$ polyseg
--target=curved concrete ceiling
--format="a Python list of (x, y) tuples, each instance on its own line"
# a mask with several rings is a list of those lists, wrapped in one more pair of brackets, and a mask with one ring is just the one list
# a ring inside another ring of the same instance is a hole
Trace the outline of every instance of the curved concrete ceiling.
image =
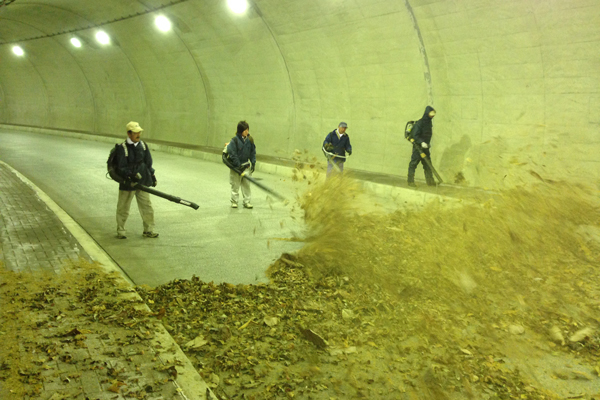
[[(0, 123), (121, 135), (128, 120), (140, 121), (149, 139), (220, 148), (233, 134), (238, 120), (248, 120), (260, 154), (290, 159), (295, 148), (317, 155), (324, 137), (343, 120), (347, 122), (355, 152), (348, 166), (365, 171), (404, 175), (411, 151), (402, 134), (405, 121), (419, 118), (428, 102), (437, 108), (432, 157), (447, 181), (465, 179), (468, 184), (480, 186), (512, 186), (531, 176), (530, 171), (555, 178), (564, 178), (585, 170), (595, 178), (600, 177), (597, 110), (600, 105), (600, 63), (597, 53), (600, 36), (600, 3), (594, 0), (550, 1), (494, 0), (332, 0), (254, 0), (245, 14), (232, 13), (225, 0), (137, 1), (16, 0), (0, 9)], [(163, 34), (154, 27), (155, 16), (165, 15), (173, 22), (173, 29)], [(111, 45), (101, 46), (93, 37), (100, 27), (111, 36)], [(10, 50), (17, 43), (27, 54), (16, 58)], [(75, 35), (84, 45), (77, 49), (68, 42)]]

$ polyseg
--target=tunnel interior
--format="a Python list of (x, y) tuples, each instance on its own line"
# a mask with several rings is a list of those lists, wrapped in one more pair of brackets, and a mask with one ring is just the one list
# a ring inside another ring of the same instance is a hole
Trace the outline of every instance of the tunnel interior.
[[(600, 3), (596, 0), (203, 0), (140, 0), (136, 1), (14, 0), (0, 3), (0, 157), (40, 184), (130, 275), (141, 298), (218, 398), (530, 399), (597, 398), (600, 349), (599, 323), (600, 185), (600, 57)], [(161, 235), (157, 246), (130, 234), (126, 248), (107, 232), (114, 219), (115, 184), (76, 185), (103, 170), (107, 147), (90, 141), (123, 140), (127, 122), (138, 121), (160, 167), (160, 188), (198, 202), (200, 217), (156, 200)], [(261, 191), (252, 210), (231, 208), (218, 194), (227, 184), (222, 176), (221, 151), (234, 134), (239, 120), (248, 121), (257, 152), (261, 182), (292, 200), (279, 203)], [(404, 186), (412, 149), (403, 132), (408, 121), (420, 119), (428, 105), (436, 109), (430, 153), (444, 185), (425, 188), (421, 166), (417, 169), (418, 191)], [(45, 284), (83, 301), (81, 293), (100, 293), (90, 316), (114, 320), (111, 279), (86, 264), (65, 280)], [(323, 138), (345, 121), (353, 150), (345, 173), (324, 180)], [(19, 290), (20, 279), (7, 278), (0, 290)], [(0, 185), (8, 171), (0, 163)], [(12, 235), (1, 229), (0, 244)], [(46, 286), (34, 282), (35, 292)]]
[[(236, 121), (247, 119), (263, 155), (290, 160), (295, 149), (318, 155), (324, 135), (346, 120), (356, 150), (350, 167), (359, 171), (405, 176), (411, 147), (402, 141), (404, 123), (420, 118), (427, 104), (437, 109), (432, 156), (445, 181), (474, 187), (507, 188), (536, 179), (530, 170), (548, 179), (597, 180), (600, 169), (597, 165), (599, 116), (598, 5), (593, 1), (467, 1), (445, 0), (290, 2), (251, 0), (244, 11), (236, 14), (226, 1), (151, 1), (91, 3), (17, 0), (1, 6), (0, 44), (3, 54), (0, 69), (0, 120), (3, 124), (76, 131), (102, 135), (121, 135), (125, 123), (131, 120), (141, 122), (147, 139), (220, 149), (235, 130)], [(165, 32), (159, 30), (155, 18), (166, 17), (172, 26)], [(101, 45), (95, 37), (100, 29), (107, 34), (109, 42)], [(12, 48), (19, 45), (25, 55), (15, 56)], [(73, 37), (80, 41), (81, 47), (72, 46)]]

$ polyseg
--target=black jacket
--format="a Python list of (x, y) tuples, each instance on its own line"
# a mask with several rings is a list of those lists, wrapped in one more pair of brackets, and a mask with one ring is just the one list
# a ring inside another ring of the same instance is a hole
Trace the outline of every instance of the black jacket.
[(256, 148), (254, 144), (254, 139), (250, 135), (244, 140), (241, 134), (237, 134), (237, 135), (233, 137), (227, 146), (227, 154), (231, 163), (232, 163), (235, 168), (239, 168), (244, 162), (250, 161), (254, 166), (256, 163)]
[[(331, 144), (333, 147), (333, 149), (328, 151), (330, 152), (345, 157), (347, 151), (350, 155), (352, 152), (352, 145), (351, 147), (349, 136), (344, 133), (339, 139), (335, 129), (327, 135), (323, 143), (323, 147), (327, 150), (327, 144)], [(338, 161), (343, 161), (342, 159)]]
[(431, 111), (435, 111), (432, 106), (427, 106), (424, 113), (422, 118), (416, 122), (412, 129), (411, 133), (414, 139), (416, 144), (420, 146), (423, 141), (429, 145), (431, 141), (433, 133), (432, 130), (432, 118), (428, 116)]
[[(153, 177), (155, 171), (152, 167), (153, 161), (148, 145), (140, 140), (137, 146), (125, 142), (127, 149), (127, 158), (125, 155), (125, 151), (122, 145), (117, 146), (117, 152), (118, 174), (124, 178), (134, 178), (133, 181), (136, 182), (135, 177), (138, 172), (142, 178), (137, 182), (146, 186), (152, 186), (153, 182), (152, 175)], [(137, 189), (126, 183), (121, 183), (118, 190), (132, 191)]]

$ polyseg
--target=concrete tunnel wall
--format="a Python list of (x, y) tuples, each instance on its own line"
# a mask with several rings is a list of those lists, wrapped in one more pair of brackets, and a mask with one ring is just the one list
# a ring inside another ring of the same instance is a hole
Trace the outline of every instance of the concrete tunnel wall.
[[(509, 187), (537, 179), (535, 174), (551, 179), (600, 180), (600, 56), (600, 2), (596, 0), (337, 0), (326, 1), (254, 0), (250, 9), (241, 15), (233, 14), (224, 0), (187, 0), (168, 6), (162, 1), (132, 2), (81, 2), (62, 0), (49, 3), (18, 0), (0, 9), (0, 123), (121, 135), (127, 122), (135, 119), (144, 127), (146, 139), (220, 148), (233, 135), (238, 119), (248, 120), (260, 154), (290, 159), (296, 148), (320, 157), (321, 140), (343, 120), (347, 122), (354, 152), (347, 166), (359, 170), (405, 176), (411, 150), (403, 135), (405, 121), (420, 118), (427, 103), (436, 107), (432, 159), (446, 181), (481, 187)], [(117, 19), (102, 26), (112, 39), (112, 45), (100, 46), (93, 37), (97, 28), (84, 28)], [(154, 17), (164, 13), (174, 24), (174, 30), (163, 34), (154, 27)], [(79, 50), (69, 45), (70, 34), (55, 34), (68, 29), (83, 29), (74, 33), (85, 42)], [(15, 57), (10, 50), (17, 43), (27, 52), (24, 57)], [(19, 40), (50, 34), (55, 36), (23, 41)], [(162, 5), (162, 11), (144, 13)]]

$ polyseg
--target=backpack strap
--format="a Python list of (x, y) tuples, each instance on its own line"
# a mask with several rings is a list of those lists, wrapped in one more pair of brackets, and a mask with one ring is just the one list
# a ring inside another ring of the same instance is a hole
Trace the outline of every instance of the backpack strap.
[[(129, 157), (128, 156), (127, 142), (125, 141), (121, 144), (123, 148), (125, 153), (125, 157)], [(148, 150), (147, 149), (147, 147), (145, 143), (144, 142), (140, 140), (140, 142), (144, 151)]]

